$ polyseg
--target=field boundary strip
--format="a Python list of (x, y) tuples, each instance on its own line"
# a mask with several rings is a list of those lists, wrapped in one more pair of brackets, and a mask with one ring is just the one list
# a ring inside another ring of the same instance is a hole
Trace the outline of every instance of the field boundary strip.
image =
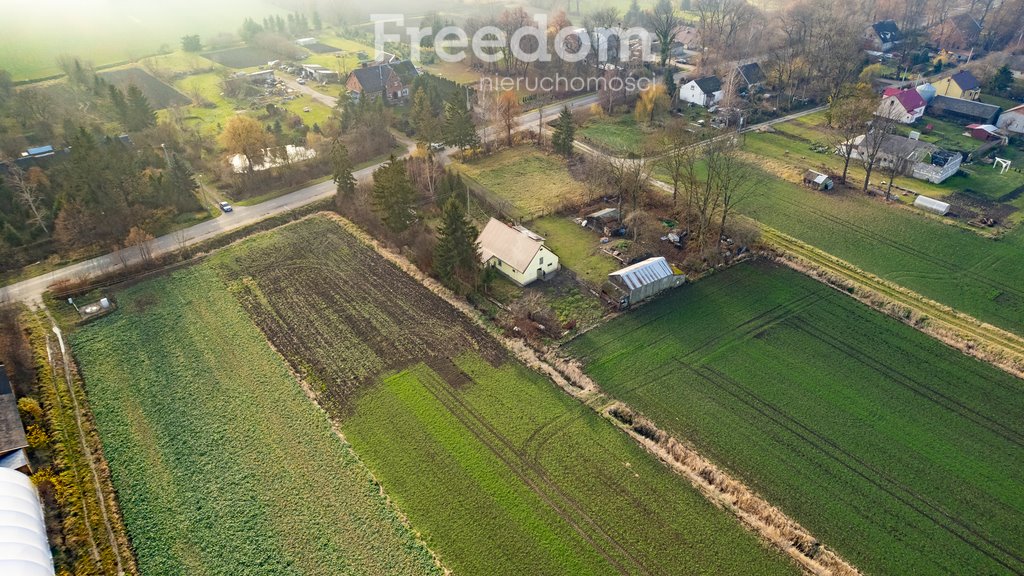
[(736, 479), (728, 475), (684, 442), (658, 431), (665, 447), (627, 427), (610, 413), (612, 407), (625, 405), (609, 397), (588, 377), (577, 363), (564, 360), (551, 349), (537, 350), (520, 341), (505, 337), (483, 321), (478, 313), (465, 301), (457, 297), (434, 279), (427, 276), (406, 259), (385, 247), (354, 224), (338, 214), (328, 212), (320, 215), (330, 219), (448, 303), (474, 323), (488, 331), (513, 355), (531, 369), (539, 372), (569, 395), (587, 406), (627, 434), (675, 473), (685, 478), (712, 504), (726, 509), (763, 540), (794, 560), (806, 572), (820, 576), (854, 576), (862, 573), (797, 523)]
[(852, 297), (874, 309), (894, 318), (968, 355), (991, 364), (1018, 378), (1024, 378), (1024, 338), (1001, 329), (927, 298), (915, 292), (862, 270), (848, 262), (767, 226), (761, 225), (764, 242), (782, 255), (778, 260), (786, 266), (812, 277)]

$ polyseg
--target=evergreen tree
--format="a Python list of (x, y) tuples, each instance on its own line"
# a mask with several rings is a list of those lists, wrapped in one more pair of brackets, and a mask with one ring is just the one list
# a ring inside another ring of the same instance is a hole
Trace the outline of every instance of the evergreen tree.
[(461, 98), (457, 97), (447, 103), (445, 111), (445, 119), (443, 141), (446, 146), (456, 147), (462, 150), (479, 147), (480, 139), (470, 111), (466, 107)]
[(575, 121), (568, 107), (564, 107), (555, 125), (552, 137), (552, 145), (556, 153), (566, 156), (571, 156), (573, 152), (573, 147), (575, 135)]
[(431, 105), (427, 89), (416, 90), (410, 115), (412, 124), (416, 133), (417, 141), (421, 143), (428, 144), (437, 141), (440, 128), (440, 122)]
[(666, 90), (666, 92), (672, 102), (674, 102), (678, 92), (678, 88), (675, 79), (674, 67), (666, 67), (664, 74), (664, 83)]
[(632, 0), (629, 8), (624, 16), (624, 22), (627, 27), (641, 25), (642, 13), (638, 0)]
[(322, 20), (318, 12), (314, 10), (312, 17), (312, 21), (313, 27), (316, 31), (320, 31), (322, 28)]
[(372, 195), (374, 210), (392, 233), (399, 233), (405, 231), (411, 223), (411, 213), (415, 195), (413, 186), (408, 176), (404, 161), (391, 157), (388, 162), (373, 173), (374, 181)]
[(201, 207), (196, 198), (195, 193), (199, 187), (192, 170), (189, 165), (175, 154), (171, 156), (166, 179), (169, 203), (180, 213), (198, 211)]
[(353, 174), (354, 166), (353, 166), (346, 146), (342, 143), (340, 139), (334, 139), (331, 146), (330, 155), (330, 160), (332, 168), (333, 181), (337, 186), (337, 192), (339, 199), (344, 198), (350, 198), (353, 194), (355, 190), (357, 182)]
[(989, 91), (997, 94), (1002, 94), (1009, 90), (1009, 88), (1013, 86), (1014, 82), (1013, 73), (1007, 65), (1002, 65), (992, 77), (989, 82), (987, 88)]
[(109, 87), (109, 96), (119, 120), (124, 128), (128, 128), (130, 121), (130, 113), (128, 104), (123, 93), (115, 86), (111, 84)]
[(128, 111), (128, 122), (125, 128), (130, 131), (140, 131), (156, 125), (156, 114), (148, 100), (139, 88), (134, 85), (130, 85), (127, 90), (126, 96)]
[(477, 242), (478, 230), (466, 216), (465, 207), (452, 196), (445, 205), (439, 232), (439, 240), (435, 250), (435, 271), (443, 284), (460, 294), (471, 292), (479, 285), (480, 275), (480, 265)]
[(468, 208), (467, 203), (467, 187), (465, 183), (457, 172), (446, 169), (444, 174), (438, 185), (435, 200), (438, 207), (443, 209), (449, 200), (453, 199)]

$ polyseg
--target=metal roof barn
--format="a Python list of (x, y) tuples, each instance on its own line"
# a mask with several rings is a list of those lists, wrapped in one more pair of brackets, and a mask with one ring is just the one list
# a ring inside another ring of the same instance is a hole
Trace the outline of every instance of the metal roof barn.
[(0, 574), (23, 576), (54, 576), (54, 570), (50, 548), (48, 543), (43, 511), (38, 495), (30, 479), (21, 473), (8, 469), (0, 469)]
[(685, 281), (685, 277), (674, 273), (664, 257), (655, 257), (630, 266), (609, 274), (609, 282), (622, 293), (619, 299), (621, 307), (627, 307), (652, 297), (667, 289), (682, 285)]
[(918, 208), (944, 216), (948, 214), (950, 210), (950, 205), (948, 204), (922, 195), (917, 197), (914, 204)]

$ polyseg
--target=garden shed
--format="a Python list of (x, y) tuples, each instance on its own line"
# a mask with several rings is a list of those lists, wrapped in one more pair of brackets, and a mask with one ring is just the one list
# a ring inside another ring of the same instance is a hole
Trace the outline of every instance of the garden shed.
[(0, 363), (0, 468), (28, 470), (28, 462), (25, 450), (28, 446), (25, 432), (18, 408), (16, 397), (7, 376), (5, 366)]
[(915, 200), (914, 206), (918, 208), (944, 216), (948, 214), (950, 210), (950, 205), (935, 199), (921, 195)]
[(804, 175), (803, 179), (804, 185), (820, 191), (832, 190), (834, 187), (834, 181), (826, 175), (809, 169)]
[(655, 296), (665, 290), (682, 285), (685, 281), (685, 276), (676, 274), (669, 265), (664, 257), (655, 257), (632, 265), (609, 274), (609, 288), (605, 291), (616, 298), (621, 308), (626, 308)]
[(30, 479), (25, 475), (10, 469), (0, 468), (0, 574), (23, 576), (53, 576), (55, 572), (50, 548), (48, 542), (43, 509), (37, 492)]

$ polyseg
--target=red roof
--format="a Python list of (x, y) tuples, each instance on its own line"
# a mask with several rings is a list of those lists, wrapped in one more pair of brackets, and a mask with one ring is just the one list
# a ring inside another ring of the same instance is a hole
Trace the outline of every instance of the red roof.
[(883, 97), (887, 98), (896, 94), (900, 93), (904, 89), (897, 87), (886, 87), (883, 93)]
[(916, 90), (912, 89), (907, 89), (894, 94), (897, 99), (907, 112), (912, 112), (926, 106), (926, 102)]

